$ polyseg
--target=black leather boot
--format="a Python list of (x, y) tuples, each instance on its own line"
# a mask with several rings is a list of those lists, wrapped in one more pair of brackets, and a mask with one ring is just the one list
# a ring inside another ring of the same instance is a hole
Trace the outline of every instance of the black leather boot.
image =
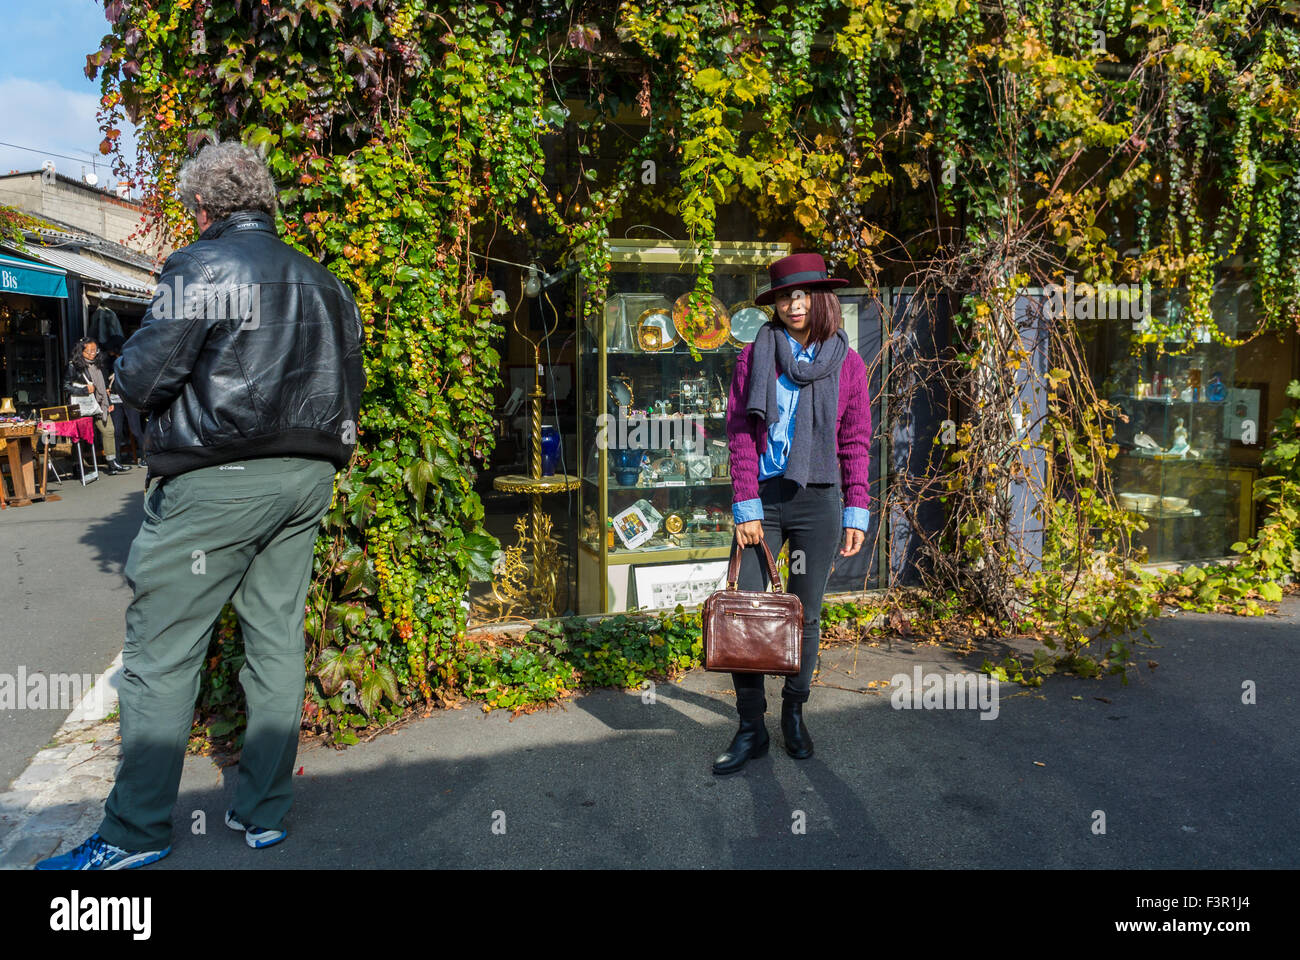
[(782, 707), (781, 727), (787, 751), (792, 758), (805, 759), (813, 755), (813, 742), (803, 721), (802, 712), (802, 703), (785, 700)]
[(713, 773), (723, 775), (734, 773), (742, 769), (748, 760), (764, 756), (768, 751), (771, 741), (761, 715), (751, 720), (741, 719), (739, 728), (727, 750), (714, 761)]

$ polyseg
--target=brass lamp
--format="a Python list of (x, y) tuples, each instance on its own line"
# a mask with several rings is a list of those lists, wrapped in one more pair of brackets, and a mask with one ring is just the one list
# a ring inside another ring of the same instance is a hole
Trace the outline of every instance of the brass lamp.
[(12, 397), (6, 397), (0, 400), (0, 415), (16, 415), (16, 411)]

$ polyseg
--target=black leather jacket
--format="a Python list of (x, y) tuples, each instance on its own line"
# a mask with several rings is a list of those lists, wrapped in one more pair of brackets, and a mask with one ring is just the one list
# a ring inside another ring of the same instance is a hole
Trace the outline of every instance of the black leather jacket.
[(211, 225), (194, 243), (172, 253), (164, 264), (157, 291), (141, 328), (127, 340), (116, 363), (116, 390), (129, 406), (153, 413), (146, 432), (145, 451), (150, 475), (168, 476), (215, 464), (265, 456), (297, 456), (327, 458), (342, 470), (355, 449), (360, 400), (365, 381), (361, 356), (362, 324), (355, 301), (345, 285), (319, 264), (279, 240), (270, 215), (243, 210)]

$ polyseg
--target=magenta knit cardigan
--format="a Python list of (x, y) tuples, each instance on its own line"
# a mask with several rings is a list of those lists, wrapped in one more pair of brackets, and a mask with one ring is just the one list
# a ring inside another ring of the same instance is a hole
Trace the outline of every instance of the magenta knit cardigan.
[[(869, 476), (872, 423), (865, 363), (855, 350), (850, 349), (845, 356), (840, 376), (836, 439), (845, 507), (870, 508)], [(734, 503), (759, 498), (758, 462), (767, 445), (767, 431), (761, 418), (746, 413), (751, 362), (753, 347), (752, 342), (743, 349), (737, 361), (729, 394), (726, 422)], [(775, 364), (770, 375), (777, 376)]]

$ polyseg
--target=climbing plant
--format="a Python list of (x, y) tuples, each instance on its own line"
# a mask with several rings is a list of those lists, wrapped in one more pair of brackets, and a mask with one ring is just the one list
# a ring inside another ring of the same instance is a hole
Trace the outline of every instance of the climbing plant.
[(0, 240), (20, 250), (25, 249), (27, 245), (26, 234), (42, 228), (57, 229), (54, 225), (41, 218), (8, 206), (0, 205)]
[[(106, 0), (110, 31), (85, 68), (102, 82), (103, 149), (144, 194), (150, 229), (178, 243), (194, 235), (173, 188), (180, 163), (207, 139), (238, 137), (262, 150), (281, 187), (279, 226), (285, 240), (323, 262), (354, 290), (365, 322), (367, 383), (357, 454), (322, 525), (307, 623), (312, 669), (306, 720), (348, 742), (354, 729), (410, 706), (520, 676), (538, 700), (582, 682), (642, 676), (576, 666), (552, 645), (502, 671), (492, 652), (466, 638), (463, 600), (469, 580), (488, 576), (495, 549), (473, 481), (492, 448), (491, 413), (503, 331), (482, 255), (502, 236), (574, 264), (600, 303), (612, 225), (667, 212), (701, 254), (693, 303), (703, 310), (712, 286), (709, 253), (723, 212), (743, 205), (769, 237), (791, 234), (867, 285), (910, 285), (919, 299), (951, 305), (953, 343), (894, 375), (913, 392), (943, 382), (955, 424), (930, 478), (887, 504), (923, 535), (923, 601), (932, 610), (961, 610), (980, 630), (1033, 632), (1045, 640), (1040, 667), (1124, 671), (1129, 634), (1184, 587), (1136, 570), (1132, 540), (1143, 522), (1117, 506), (1109, 482), (1117, 411), (1092, 387), (1083, 346), (1096, 324), (1051, 316), (1045, 396), (1027, 405), (1022, 384), (1037, 349), (1024, 338), (1021, 290), (1051, 283), (1134, 284), (1172, 306), (1147, 318), (1134, 342), (1176, 351), (1207, 337), (1228, 344), (1295, 327), (1300, 316), (1300, 108), (1300, 24), (1293, 4), (1244, 0), (1025, 0), (990, 6), (966, 0), (861, 0), (443, 3), (409, 0)], [(1280, 527), (1266, 523), (1234, 579), (1239, 607), (1277, 592), (1261, 585), (1300, 569)], [(1216, 282), (1233, 270), (1252, 284), (1254, 327), (1221, 331), (1211, 304)], [(1015, 489), (1038, 501), (1044, 544), (1035, 559), (1016, 530)], [(215, 643), (208, 688), (224, 690), (238, 631), (226, 620)], [(128, 171), (119, 150), (123, 123), (137, 125), (138, 162)], [(552, 147), (564, 138), (576, 146), (579, 165), (557, 176)], [(1276, 516), (1285, 517), (1293, 487), (1264, 485)], [(917, 519), (929, 504), (944, 518), (937, 534)], [(656, 189), (643, 189), (647, 162), (665, 168)], [(915, 333), (907, 318), (889, 336), (900, 345)], [(891, 397), (891, 416), (911, 402), (907, 389)]]

